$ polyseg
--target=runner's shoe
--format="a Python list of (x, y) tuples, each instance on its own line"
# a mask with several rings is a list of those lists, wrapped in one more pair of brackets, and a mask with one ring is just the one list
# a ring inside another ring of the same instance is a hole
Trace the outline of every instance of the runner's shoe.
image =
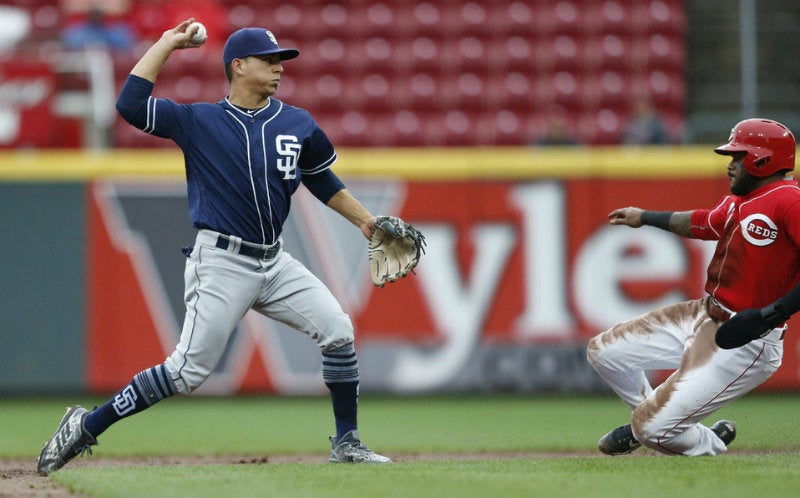
[(725, 443), (726, 447), (736, 438), (736, 426), (735, 422), (727, 420), (719, 420), (709, 428)]
[(630, 453), (642, 446), (641, 443), (634, 437), (630, 424), (626, 424), (615, 429), (604, 435), (598, 442), (598, 448), (602, 453), (610, 455), (620, 455)]

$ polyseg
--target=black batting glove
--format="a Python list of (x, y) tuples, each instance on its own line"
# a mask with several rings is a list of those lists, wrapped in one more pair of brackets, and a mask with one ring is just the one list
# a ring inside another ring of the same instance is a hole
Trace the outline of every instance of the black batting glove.
[(790, 318), (780, 300), (761, 309), (752, 308), (743, 310), (721, 325), (715, 334), (715, 342), (721, 349), (732, 349), (740, 347), (756, 339), (762, 338), (774, 328), (786, 322)]

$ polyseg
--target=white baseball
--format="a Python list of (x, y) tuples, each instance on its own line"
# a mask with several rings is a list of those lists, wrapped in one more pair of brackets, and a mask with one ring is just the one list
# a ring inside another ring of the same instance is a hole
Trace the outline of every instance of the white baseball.
[(187, 31), (191, 30), (196, 27), (197, 31), (191, 38), (191, 42), (195, 44), (199, 44), (206, 40), (207, 36), (206, 28), (202, 23), (198, 22), (193, 22), (187, 27)]

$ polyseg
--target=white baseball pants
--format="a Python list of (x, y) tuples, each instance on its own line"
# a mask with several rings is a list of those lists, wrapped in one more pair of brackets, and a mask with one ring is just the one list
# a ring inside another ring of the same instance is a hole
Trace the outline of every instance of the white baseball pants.
[[(782, 328), (775, 329), (764, 338), (732, 350), (723, 350), (716, 346), (714, 339), (719, 324), (708, 315), (705, 298), (680, 303), (656, 310), (611, 328), (590, 340), (587, 350), (588, 360), (600, 376), (633, 411), (631, 421), (634, 436), (645, 446), (666, 454), (692, 456), (721, 454), (727, 450), (725, 444), (706, 426), (699, 422), (727, 404), (754, 389), (768, 379), (780, 367), (783, 351)], [(660, 369), (675, 370), (665, 381), (653, 390), (646, 372)]]

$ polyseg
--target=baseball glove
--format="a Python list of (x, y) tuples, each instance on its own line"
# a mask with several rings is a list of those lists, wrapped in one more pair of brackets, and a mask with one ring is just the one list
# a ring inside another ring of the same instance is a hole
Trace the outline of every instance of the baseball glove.
[(374, 285), (380, 288), (384, 286), (386, 282), (393, 282), (413, 271), (425, 249), (425, 237), (415, 228), (398, 217), (390, 216), (378, 216), (375, 224), (371, 231), (368, 247), (368, 252), (372, 281)]

